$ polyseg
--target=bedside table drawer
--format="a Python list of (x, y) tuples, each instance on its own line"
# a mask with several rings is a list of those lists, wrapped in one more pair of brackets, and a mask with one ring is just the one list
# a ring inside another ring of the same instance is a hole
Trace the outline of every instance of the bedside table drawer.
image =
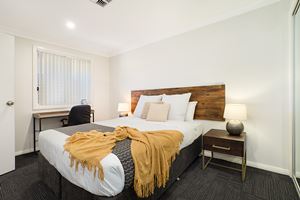
[(218, 138), (206, 137), (204, 135), (203, 140), (203, 146), (204, 150), (207, 150), (215, 152), (222, 153), (230, 155), (238, 156), (243, 157), (244, 151), (244, 145), (242, 142), (236, 141), (227, 140)]

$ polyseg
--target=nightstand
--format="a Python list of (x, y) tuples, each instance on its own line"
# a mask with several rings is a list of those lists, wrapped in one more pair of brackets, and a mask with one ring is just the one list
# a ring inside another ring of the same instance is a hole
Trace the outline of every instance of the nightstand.
[[(224, 130), (212, 129), (206, 133), (204, 134), (203, 139), (203, 146), (202, 144), (203, 149), (202, 153), (203, 157), (202, 161), (202, 165), (203, 171), (210, 163), (212, 164), (224, 167), (242, 172), (242, 181), (244, 181), (246, 176), (246, 161), (247, 163), (246, 156), (246, 133), (244, 132), (239, 136), (230, 136), (227, 131)], [(240, 157), (242, 160), (242, 168), (240, 169), (229, 167), (211, 162), (213, 158), (214, 152), (215, 152), (228, 155)], [(210, 158), (206, 163), (204, 154), (205, 150), (210, 151), (212, 156)]]

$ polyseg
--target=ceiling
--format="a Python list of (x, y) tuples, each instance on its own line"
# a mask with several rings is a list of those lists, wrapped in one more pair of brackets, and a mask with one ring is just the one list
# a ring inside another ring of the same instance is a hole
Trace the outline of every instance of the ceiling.
[[(133, 49), (185, 32), (195, 29), (199, 27), (273, 3), (279, 0), (114, 0), (104, 8), (95, 4), (88, 0), (0, 0), (0, 30), (24, 37), (55, 44), (83, 51), (106, 56), (112, 56)], [(75, 23), (75, 29), (71, 30), (66, 27), (66, 21), (71, 21)]]

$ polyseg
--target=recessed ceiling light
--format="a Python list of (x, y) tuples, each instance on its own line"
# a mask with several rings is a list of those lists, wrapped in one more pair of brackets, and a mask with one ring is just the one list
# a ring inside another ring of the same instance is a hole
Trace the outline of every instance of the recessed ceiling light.
[(76, 26), (74, 22), (70, 21), (67, 21), (66, 23), (66, 27), (70, 29), (75, 29)]

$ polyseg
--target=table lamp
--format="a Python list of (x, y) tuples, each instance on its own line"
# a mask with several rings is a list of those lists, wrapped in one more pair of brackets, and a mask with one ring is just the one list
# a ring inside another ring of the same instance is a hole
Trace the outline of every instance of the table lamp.
[(224, 118), (228, 120), (229, 120), (226, 125), (226, 129), (230, 136), (231, 135), (238, 136), (243, 132), (244, 128), (244, 126), (242, 122), (240, 121), (243, 121), (247, 119), (247, 110), (246, 105), (242, 104), (226, 104), (224, 114)]
[(129, 109), (129, 104), (127, 103), (118, 103), (118, 107), (119, 117), (123, 117), (128, 116), (128, 114), (130, 107)]

